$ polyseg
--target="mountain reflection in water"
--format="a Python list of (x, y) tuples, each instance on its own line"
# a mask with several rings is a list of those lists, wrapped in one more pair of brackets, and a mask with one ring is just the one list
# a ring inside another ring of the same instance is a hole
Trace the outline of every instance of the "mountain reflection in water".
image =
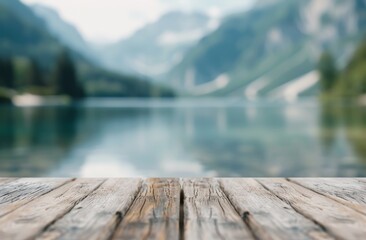
[(348, 104), (319, 105), (316, 101), (304, 101), (292, 104), (269, 102), (248, 103), (234, 100), (156, 101), (91, 100), (81, 104), (67, 107), (57, 106), (50, 106), (27, 108), (18, 108), (7, 106), (0, 106), (0, 176), (42, 176), (121, 177), (152, 176), (156, 177), (213, 176), (263, 176), (267, 177), (290, 176), (366, 176), (366, 108)]

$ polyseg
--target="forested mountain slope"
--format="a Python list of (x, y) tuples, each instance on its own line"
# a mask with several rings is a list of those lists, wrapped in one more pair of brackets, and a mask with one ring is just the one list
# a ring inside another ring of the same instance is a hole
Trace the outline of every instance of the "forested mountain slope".
[(275, 1), (260, 1), (250, 10), (227, 18), (218, 29), (205, 37), (185, 55), (182, 61), (167, 74), (165, 79), (179, 89), (183, 89), (189, 93), (197, 95), (207, 95), (226, 96), (230, 95), (243, 96), (248, 95), (248, 88), (256, 96), (270, 96), (277, 88), (314, 70), (320, 55), (325, 49), (332, 51), (340, 64), (345, 63), (354, 49), (356, 44), (362, 39), (366, 29), (366, 3), (362, 0), (306, 0), (302, 1), (284, 0)]

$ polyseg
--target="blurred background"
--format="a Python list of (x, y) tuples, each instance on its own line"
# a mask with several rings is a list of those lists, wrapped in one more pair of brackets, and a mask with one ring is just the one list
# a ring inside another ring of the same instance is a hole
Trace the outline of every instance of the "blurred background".
[(168, 177), (209, 176), (274, 177), (299, 176), (306, 177), (366, 177), (366, 0), (158, 0), (0, 0), (0, 176), (59, 177)]

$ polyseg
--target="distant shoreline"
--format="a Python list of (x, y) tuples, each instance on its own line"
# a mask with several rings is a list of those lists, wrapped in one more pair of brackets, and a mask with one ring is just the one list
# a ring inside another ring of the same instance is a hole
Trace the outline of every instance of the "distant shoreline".
[[(269, 104), (276, 104), (311, 103), (318, 102), (317, 97), (302, 97), (295, 101), (290, 101), (267, 98), (262, 98), (252, 101), (245, 98), (229, 97), (222, 97), (204, 98), (198, 97), (184, 98), (186, 97), (178, 98), (138, 98), (116, 97), (86, 97), (82, 99), (75, 100), (65, 95), (54, 95), (44, 96), (27, 93), (23, 94), (2, 97), (0, 103), (17, 107), (29, 107), (52, 106), (69, 106), (75, 104), (80, 104), (89, 107), (140, 107), (144, 108), (149, 107), (190, 107), (194, 106), (199, 107), (224, 107), (228, 106), (232, 107), (253, 106), (266, 106)], [(366, 94), (357, 98), (349, 99), (339, 99), (338, 103), (347, 103), (352, 102), (362, 106), (366, 106)]]
[(19, 95), (16, 95), (11, 98), (11, 103), (12, 101), (13, 105), (21, 107), (34, 106), (55, 105), (66, 105), (70, 104), (72, 101), (71, 97), (65, 96), (42, 96), (31, 94), (23, 94)]

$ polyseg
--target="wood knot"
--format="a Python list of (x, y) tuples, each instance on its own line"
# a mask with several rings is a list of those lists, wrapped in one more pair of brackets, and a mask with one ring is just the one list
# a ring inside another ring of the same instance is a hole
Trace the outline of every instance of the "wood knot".
[(248, 220), (249, 216), (250, 216), (250, 212), (249, 211), (245, 211), (243, 214), (242, 218), (244, 219), (242, 220)]

